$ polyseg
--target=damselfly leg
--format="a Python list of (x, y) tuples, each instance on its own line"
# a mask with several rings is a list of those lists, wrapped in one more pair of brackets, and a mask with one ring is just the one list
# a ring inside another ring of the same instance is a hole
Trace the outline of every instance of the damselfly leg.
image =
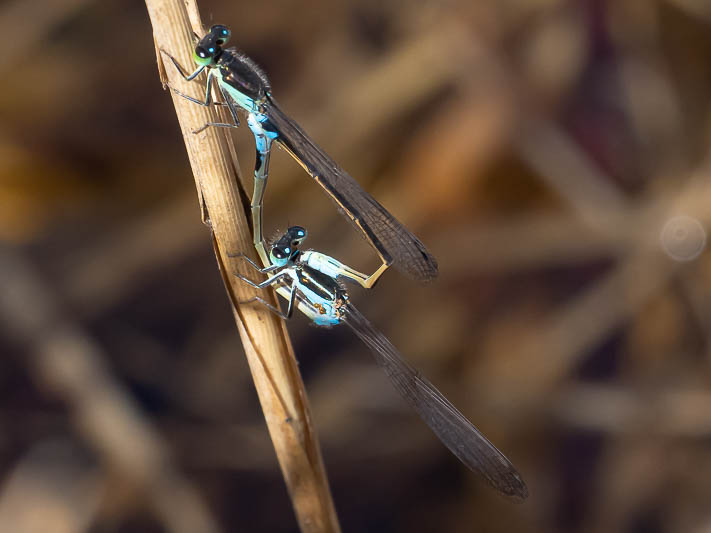
[[(284, 319), (290, 319), (293, 315), (294, 303), (296, 299), (296, 293), (297, 289), (295, 285), (291, 285), (288, 300), (288, 307), (285, 313), (280, 309), (274, 306), (261, 297), (257, 296), (237, 302), (241, 305), (247, 305), (256, 302), (260, 304), (279, 316)], [(283, 270), (259, 283), (253, 281), (238, 273), (233, 273), (236, 277), (245, 283), (257, 289), (262, 289), (283, 282), (289, 277), (289, 272)], [(263, 273), (268, 273), (284, 267), (276, 264), (262, 268), (243, 253), (232, 255), (229, 257), (240, 257), (244, 259), (257, 271)]]
[(296, 288), (292, 288), (290, 292), (287, 311), (285, 312), (271, 304), (262, 298), (258, 296), (253, 297), (243, 301), (237, 302), (241, 305), (246, 305), (254, 303), (258, 303), (283, 319), (288, 320), (292, 318), (293, 314), (294, 305), (296, 297)]
[[(237, 128), (240, 124), (237, 111), (220, 85), (218, 86), (225, 102), (219, 102), (214, 100), (212, 94), (212, 85), (214, 77), (213, 70), (208, 70), (207, 77), (205, 95), (204, 100), (197, 99), (182, 92), (169, 84), (166, 85), (170, 90), (179, 96), (191, 102), (204, 107), (209, 107), (213, 105), (222, 106), (227, 106), (234, 122), (230, 123), (207, 122), (201, 127), (193, 131), (194, 135), (203, 131), (208, 127), (212, 126), (228, 128)], [(199, 75), (206, 67), (201, 65), (191, 74), (186, 74), (183, 68), (175, 58), (164, 49), (159, 50), (168, 57), (184, 80), (191, 81)]]

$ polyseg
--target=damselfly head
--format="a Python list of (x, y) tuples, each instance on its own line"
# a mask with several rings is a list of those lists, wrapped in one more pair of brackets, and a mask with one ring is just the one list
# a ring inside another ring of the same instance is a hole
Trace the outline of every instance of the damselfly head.
[(220, 25), (214, 25), (210, 30), (198, 43), (194, 51), (193, 58), (196, 64), (207, 67), (214, 66), (222, 51), (222, 47), (229, 39), (230, 35), (230, 31), (227, 27)]
[(272, 246), (270, 252), (270, 259), (272, 263), (280, 266), (284, 266), (290, 261), (294, 261), (299, 253), (299, 247), (305, 239), (307, 235), (306, 229), (300, 226), (291, 226)]

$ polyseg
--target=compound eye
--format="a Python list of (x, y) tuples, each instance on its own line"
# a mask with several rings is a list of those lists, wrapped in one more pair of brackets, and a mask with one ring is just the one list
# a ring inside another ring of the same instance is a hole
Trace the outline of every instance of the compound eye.
[(279, 259), (287, 259), (290, 252), (290, 250), (287, 246), (285, 249), (279, 246), (274, 246), (272, 249), (271, 254), (274, 258)]
[(216, 44), (220, 46), (226, 43), (230, 39), (231, 33), (229, 29), (225, 26), (221, 25), (215, 25), (211, 27), (210, 32), (216, 40)]
[(271, 250), (270, 255), (271, 262), (279, 266), (284, 266), (288, 261), (289, 256), (283, 249), (278, 246), (274, 246)]
[(306, 238), (307, 233), (303, 227), (297, 226), (293, 226), (289, 228), (288, 233), (292, 238), (292, 239), (300, 241)]
[(212, 62), (215, 51), (215, 46), (207, 46), (198, 45), (195, 49), (193, 56), (194, 61), (199, 65), (207, 66)]

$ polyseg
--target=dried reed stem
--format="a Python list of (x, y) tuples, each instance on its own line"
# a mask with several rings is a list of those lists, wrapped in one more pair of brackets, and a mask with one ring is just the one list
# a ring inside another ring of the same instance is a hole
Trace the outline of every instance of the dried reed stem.
[[(340, 530), (329, 489), (318, 443), (312, 426), (303, 383), (298, 372), (291, 345), (283, 322), (271, 313), (257, 306), (234, 305), (235, 318), (271, 437), (301, 529), (305, 532), (334, 532)], [(227, 289), (233, 303), (247, 299), (257, 294), (231, 274), (238, 271), (254, 279), (256, 272), (246, 267), (243, 260), (230, 258), (226, 254), (241, 251), (255, 255), (244, 209), (244, 195), (239, 186), (235, 153), (228, 131), (212, 127), (197, 135), (191, 133), (209, 121), (223, 121), (216, 109), (201, 107), (173, 94), (174, 103), (195, 179), (205, 221), (212, 228), (218, 260)], [(186, 69), (192, 65), (191, 52), (194, 46), (192, 32), (203, 34), (196, 4), (193, 0), (146, 0), (157, 49), (169, 51)], [(170, 63), (163, 64), (164, 57), (158, 52), (158, 64), (161, 77), (182, 92), (198, 98), (204, 97), (204, 83), (186, 83)], [(274, 293), (263, 291), (261, 296), (275, 298)]]

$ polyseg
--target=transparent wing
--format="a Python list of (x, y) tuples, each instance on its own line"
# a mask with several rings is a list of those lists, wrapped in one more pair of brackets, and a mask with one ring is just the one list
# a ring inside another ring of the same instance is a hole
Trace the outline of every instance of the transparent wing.
[(388, 339), (373, 327), (367, 319), (352, 305), (348, 304), (345, 321), (355, 333), (371, 350), (377, 362), (385, 371), (396, 389), (413, 408), (449, 450), (471, 469), (480, 473), (492, 487), (507, 496), (519, 501), (525, 499), (528, 494), (526, 485), (512, 463), (428, 381), (406, 362)]
[(292, 119), (282, 112), (276, 103), (270, 98), (266, 107), (266, 114), (269, 121), (279, 134), (277, 141), (281, 143), (323, 188), (343, 211), (351, 222), (376, 249), (387, 263), (393, 265), (403, 273), (416, 280), (425, 281), (435, 278), (438, 272), (436, 260), (429, 253), (422, 242), (389, 213), (385, 208), (363, 189), (358, 183), (315, 143), (309, 137)]

